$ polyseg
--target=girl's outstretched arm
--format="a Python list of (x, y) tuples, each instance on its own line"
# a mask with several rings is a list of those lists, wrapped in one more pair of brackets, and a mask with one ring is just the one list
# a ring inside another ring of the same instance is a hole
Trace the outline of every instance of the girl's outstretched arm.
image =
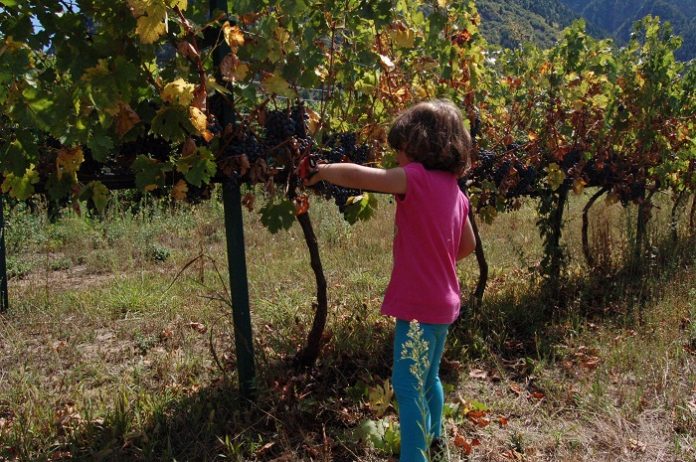
[(350, 163), (336, 163), (332, 164), (321, 164), (317, 165), (317, 172), (311, 177), (305, 181), (305, 185), (311, 186), (322, 180), (344, 187), (391, 194), (405, 194), (407, 184), (405, 171), (400, 167), (389, 169), (373, 168)]

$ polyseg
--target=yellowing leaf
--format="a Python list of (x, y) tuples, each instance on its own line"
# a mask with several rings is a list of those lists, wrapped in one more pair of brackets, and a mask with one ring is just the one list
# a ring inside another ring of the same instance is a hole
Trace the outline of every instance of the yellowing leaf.
[(153, 0), (149, 1), (141, 0), (138, 2), (130, 2), (144, 4), (143, 15), (135, 15), (140, 17), (138, 17), (135, 31), (143, 44), (151, 44), (158, 40), (161, 36), (167, 32), (167, 13), (166, 6), (159, 0)]
[(225, 22), (222, 28), (224, 38), (227, 44), (233, 49), (243, 45), (245, 41), (243, 32), (241, 30), (238, 26), (232, 26), (229, 22)]
[(24, 175), (20, 176), (10, 173), (5, 173), (3, 182), (1, 188), (3, 193), (9, 193), (11, 197), (21, 200), (26, 200), (35, 192), (33, 185), (39, 182), (40, 178), (38, 173), (33, 164), (25, 171)]
[(236, 68), (233, 75), (234, 75), (235, 80), (239, 81), (240, 80), (245, 80), (248, 75), (249, 71), (249, 65), (243, 62), (240, 62), (238, 66)]
[(437, 2), (439, 7), (444, 8), (446, 8), (448, 6), (449, 2), (448, 0), (438, 0)]
[(76, 177), (76, 174), (81, 164), (84, 160), (84, 155), (81, 147), (77, 147), (75, 148), (64, 148), (59, 151), (56, 160), (56, 166), (58, 179), (62, 178), (63, 174), (67, 174)]
[(311, 135), (315, 135), (319, 129), (320, 125), (320, 115), (309, 107), (305, 107), (305, 113), (308, 117), (308, 130)]
[(551, 163), (548, 168), (547, 177), (547, 182), (554, 191), (558, 189), (565, 180), (566, 176), (565, 174), (556, 163)]
[(207, 128), (207, 118), (204, 112), (199, 109), (195, 107), (189, 107), (189, 118), (191, 122), (194, 127), (199, 133), (203, 133)]
[(578, 195), (582, 194), (586, 185), (586, 184), (585, 180), (581, 178), (578, 178), (574, 180), (573, 185), (573, 192)]
[(247, 77), (249, 70), (248, 64), (240, 61), (236, 55), (232, 52), (225, 56), (220, 66), (223, 79), (227, 81), (232, 82), (243, 80)]
[(173, 8), (177, 7), (182, 11), (187, 9), (188, 0), (168, 0), (169, 5)]
[(295, 91), (291, 88), (289, 83), (281, 76), (276, 74), (268, 74), (261, 80), (261, 86), (263, 90), (267, 93), (274, 94), (291, 98), (297, 96)]
[(174, 81), (167, 84), (162, 91), (161, 96), (164, 101), (170, 103), (178, 104), (185, 107), (189, 106), (194, 96), (195, 85), (187, 82), (183, 78), (179, 78)]
[(416, 35), (414, 30), (409, 28), (398, 29), (390, 31), (390, 35), (392, 40), (397, 47), (404, 48), (410, 48), (414, 47)]
[(87, 188), (91, 191), (91, 199), (94, 205), (100, 213), (105, 210), (107, 204), (110, 197), (110, 192), (106, 186), (102, 182), (98, 181), (93, 181), (88, 184)]
[(109, 74), (109, 67), (108, 60), (104, 59), (99, 59), (98, 64), (85, 70), (81, 78), (82, 80), (89, 81), (93, 80), (97, 78), (105, 76)]
[(181, 178), (173, 187), (171, 193), (172, 198), (177, 201), (182, 201), (186, 199), (188, 190), (188, 186), (186, 182)]

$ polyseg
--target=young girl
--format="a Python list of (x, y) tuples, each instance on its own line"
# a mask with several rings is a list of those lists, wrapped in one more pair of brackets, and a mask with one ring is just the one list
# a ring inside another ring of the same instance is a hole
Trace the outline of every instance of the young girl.
[[(417, 104), (397, 116), (388, 134), (388, 143), (396, 150), (398, 167), (386, 170), (347, 163), (319, 164), (304, 184), (311, 186), (323, 180), (345, 187), (394, 194), (397, 202), (393, 248), (393, 268), (382, 306), (382, 313), (396, 318), (392, 380), (398, 404), (401, 435), (400, 462), (426, 461), (428, 452), (427, 441), (432, 441), (430, 448), (434, 454), (445, 449), (441, 439), (444, 396), (439, 376), (439, 368), (449, 325), (458, 317), (460, 306), (460, 289), (455, 263), (475, 250), (475, 239), (468, 218), (469, 202), (458, 186), (457, 179), (469, 163), (470, 137), (463, 124), (460, 110), (448, 100), (436, 100)], [(402, 357), (410, 322), (416, 320), (428, 345), (428, 369), (420, 380), (412, 374), (413, 360)]]

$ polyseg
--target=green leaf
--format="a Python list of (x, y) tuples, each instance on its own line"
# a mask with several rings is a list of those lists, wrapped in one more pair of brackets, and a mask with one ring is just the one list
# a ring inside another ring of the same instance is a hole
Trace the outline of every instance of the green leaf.
[(297, 96), (296, 92), (291, 88), (289, 83), (281, 76), (276, 74), (268, 74), (262, 79), (261, 84), (262, 89), (267, 93), (274, 94), (287, 97), (292, 98)]
[(104, 162), (109, 153), (113, 151), (115, 146), (112, 138), (102, 131), (93, 131), (87, 143), (87, 147), (89, 148), (93, 159), (99, 162)]
[(358, 220), (363, 221), (370, 219), (374, 215), (378, 202), (375, 195), (366, 192), (360, 195), (352, 197), (348, 199), (347, 205), (343, 213), (346, 220), (351, 224), (355, 224)]
[(25, 171), (23, 175), (16, 175), (13, 173), (6, 173), (4, 181), (1, 188), (3, 193), (9, 193), (10, 196), (19, 200), (27, 200), (35, 191), (34, 186), (33, 185), (39, 182), (39, 175), (32, 164), (30, 168)]
[(110, 197), (110, 192), (106, 186), (99, 181), (93, 181), (86, 185), (79, 197), (84, 200), (91, 200), (96, 209), (101, 213), (104, 211)]
[(275, 233), (282, 229), (286, 230), (290, 228), (295, 220), (295, 206), (290, 200), (284, 200), (278, 204), (271, 202), (267, 204), (260, 210), (262, 223), (271, 233)]
[(199, 188), (204, 183), (209, 183), (211, 178), (216, 174), (216, 166), (213, 153), (208, 148), (199, 148), (191, 155), (184, 157), (177, 161), (176, 166), (177, 170), (183, 174), (187, 182)]
[(27, 158), (27, 154), (22, 144), (18, 139), (9, 144), (0, 162), (0, 168), (15, 175), (23, 175), (29, 166), (29, 162)]
[(131, 168), (135, 174), (135, 182), (137, 188), (147, 192), (164, 186), (165, 174), (166, 172), (171, 170), (170, 166), (162, 163), (155, 159), (152, 159), (144, 155), (139, 155), (133, 163)]
[(71, 196), (73, 183), (73, 177), (66, 175), (59, 179), (56, 173), (51, 173), (47, 178), (45, 187), (49, 197), (55, 200)]
[(158, 110), (156, 116), (152, 119), (151, 128), (151, 132), (159, 135), (171, 142), (182, 142), (190, 134), (195, 132), (194, 127), (190, 123), (188, 110), (180, 106), (165, 106)]

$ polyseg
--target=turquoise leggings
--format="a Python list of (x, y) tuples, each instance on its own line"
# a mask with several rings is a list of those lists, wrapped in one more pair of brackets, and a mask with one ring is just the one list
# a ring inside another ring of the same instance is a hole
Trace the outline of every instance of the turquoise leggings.
[[(401, 438), (400, 462), (426, 462), (427, 442), (434, 438), (440, 437), (442, 429), (442, 413), (444, 402), (444, 394), (439, 375), (439, 369), (449, 325), (445, 324), (431, 324), (419, 323), (422, 333), (422, 338), (428, 343), (427, 354), (429, 368), (424, 371), (424, 388), (419, 387), (419, 381), (411, 370), (414, 360), (401, 358), (404, 345), (408, 340), (409, 322), (396, 319), (392, 381), (399, 409), (399, 415)], [(430, 434), (430, 438), (426, 438), (426, 431)]]

